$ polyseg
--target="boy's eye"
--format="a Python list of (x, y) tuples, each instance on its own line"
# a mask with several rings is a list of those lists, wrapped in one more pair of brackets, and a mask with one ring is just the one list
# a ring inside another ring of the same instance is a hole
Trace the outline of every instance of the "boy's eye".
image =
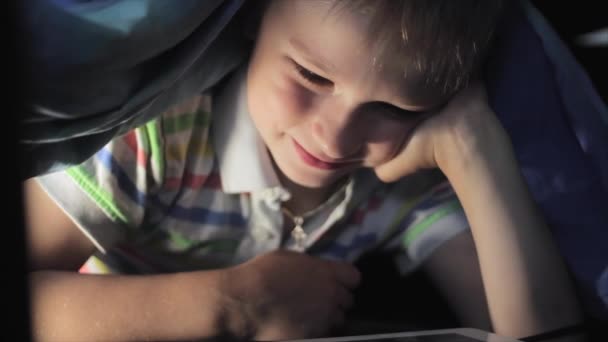
[(408, 120), (415, 119), (429, 112), (426, 111), (412, 111), (403, 109), (392, 105), (387, 103), (377, 103), (379, 109), (384, 113), (390, 117), (399, 120)]
[(321, 86), (325, 87), (333, 85), (333, 82), (323, 77), (318, 75), (295, 62), (293, 62), (295, 68), (299, 75), (307, 82), (312, 84), (316, 86)]

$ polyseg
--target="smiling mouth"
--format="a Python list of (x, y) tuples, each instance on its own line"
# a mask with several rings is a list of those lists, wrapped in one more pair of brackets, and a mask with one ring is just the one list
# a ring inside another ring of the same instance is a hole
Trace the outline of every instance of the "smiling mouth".
[(300, 158), (308, 165), (319, 169), (326, 170), (334, 170), (347, 167), (356, 164), (356, 162), (330, 162), (322, 160), (310, 153), (306, 150), (294, 139), (292, 139), (295, 149)]

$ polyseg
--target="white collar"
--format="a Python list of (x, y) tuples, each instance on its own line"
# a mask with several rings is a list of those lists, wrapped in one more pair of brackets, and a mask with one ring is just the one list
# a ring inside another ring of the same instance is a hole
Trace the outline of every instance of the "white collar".
[(280, 186), (280, 182), (273, 168), (269, 153), (249, 115), (246, 87), (247, 64), (234, 72), (226, 84), (214, 98), (211, 130), (223, 191), (227, 193), (238, 193), (251, 192)]

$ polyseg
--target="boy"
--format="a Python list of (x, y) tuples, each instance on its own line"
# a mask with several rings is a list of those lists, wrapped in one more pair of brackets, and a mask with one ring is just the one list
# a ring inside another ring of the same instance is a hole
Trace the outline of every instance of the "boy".
[[(325, 335), (331, 327), (341, 324), (360, 276), (349, 264), (366, 251), (382, 248), (393, 251), (404, 273), (421, 266), (430, 273), (467, 326), (492, 329), (500, 334), (521, 337), (578, 323), (581, 318), (565, 269), (522, 181), (506, 135), (486, 103), (483, 87), (474, 80), (500, 12), (500, 3), (484, 1), (291, 1), (271, 1), (265, 11), (250, 63), (215, 91), (211, 109), (208, 97), (199, 96), (163, 114), (161, 118), (115, 140), (81, 166), (26, 183), (34, 336), (41, 340), (175, 340), (227, 335), (265, 340)], [(100, 252), (83, 269), (94, 274), (96, 262), (104, 261), (98, 271), (138, 274), (101, 276), (73, 273), (97, 248)], [(451, 186), (434, 168), (441, 169)]]

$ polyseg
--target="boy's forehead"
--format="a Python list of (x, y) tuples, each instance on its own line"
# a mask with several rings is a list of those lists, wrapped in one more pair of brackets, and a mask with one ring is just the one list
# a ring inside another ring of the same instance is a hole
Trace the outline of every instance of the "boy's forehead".
[[(370, 35), (370, 27), (371, 14), (366, 8), (337, 6), (342, 1), (330, 0), (275, 0), (279, 6), (274, 14), (282, 23), (280, 31), (287, 35), (287, 41), (290, 47), (299, 54), (329, 70), (333, 77), (352, 77), (359, 76), (358, 82), (365, 82), (376, 87), (384, 88), (390, 97), (403, 97), (405, 102), (427, 107), (444, 100), (438, 98), (440, 91), (435, 91), (424, 86), (421, 75), (412, 67), (408, 67), (408, 56), (400, 48), (381, 48)], [(400, 31), (399, 27), (394, 27), (395, 35), (398, 36)]]
[(287, 39), (290, 45), (298, 51), (322, 61), (333, 69), (350, 66), (348, 62), (354, 62), (359, 70), (382, 71), (394, 64), (403, 71), (404, 60), (393, 54), (384, 54), (376, 50), (369, 32), (368, 16), (350, 9), (340, 10), (341, 7), (335, 5), (342, 1), (334, 0), (274, 0), (281, 5), (274, 18), (282, 22), (279, 30), (290, 36)]

